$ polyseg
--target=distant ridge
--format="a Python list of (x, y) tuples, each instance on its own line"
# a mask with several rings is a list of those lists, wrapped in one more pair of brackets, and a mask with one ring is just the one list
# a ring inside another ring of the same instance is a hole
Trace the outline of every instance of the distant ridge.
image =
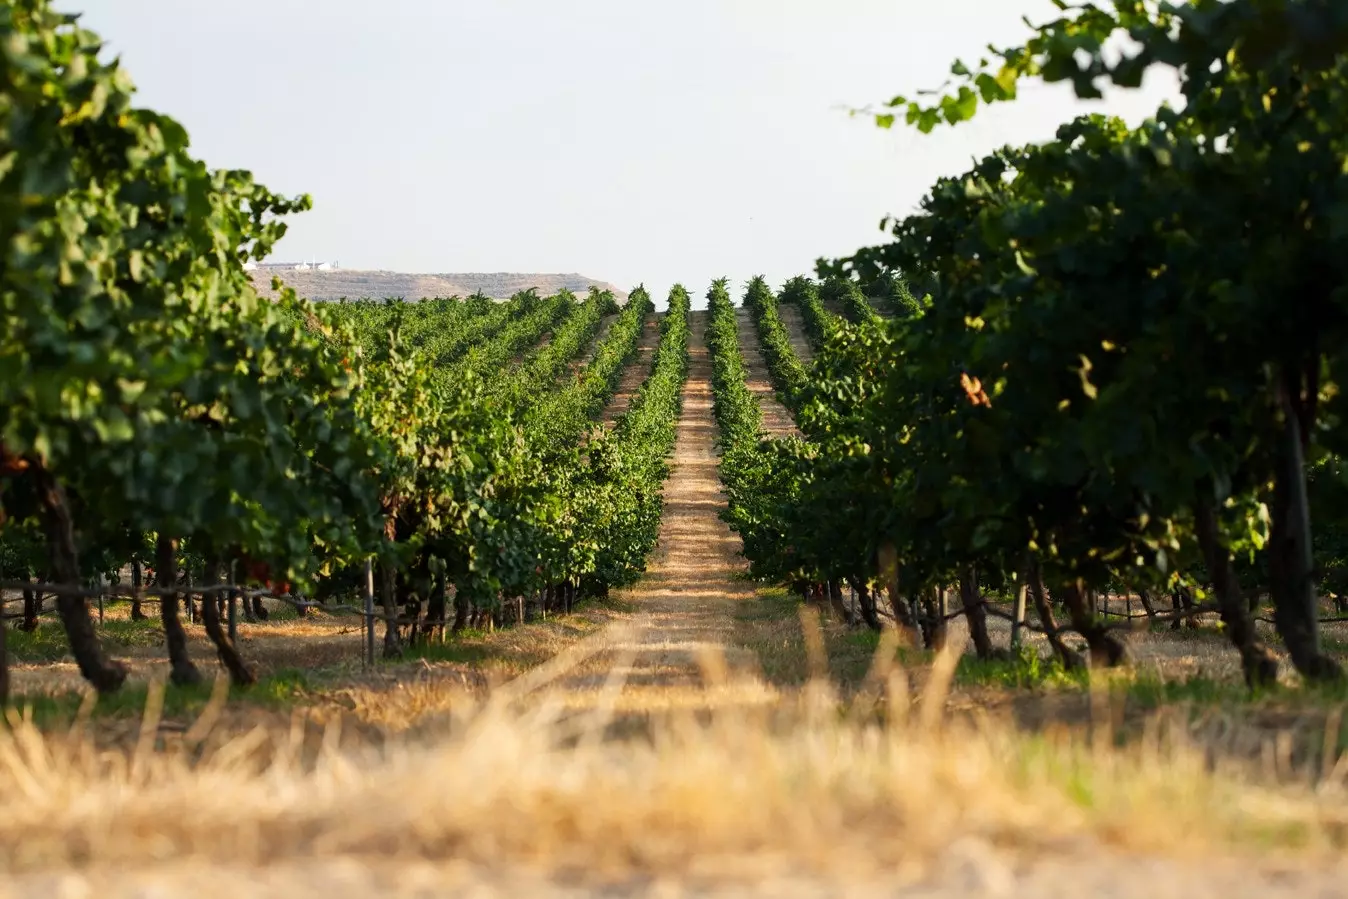
[(626, 301), (627, 293), (610, 283), (575, 273), (461, 273), (419, 274), (372, 270), (300, 271), (289, 270), (277, 271), (264, 269), (251, 273), (259, 293), (266, 297), (276, 296), (270, 285), (273, 273), (302, 297), (316, 301), (335, 301), (344, 297), (349, 299), (399, 297), (409, 300), (438, 297), (465, 296), (480, 292), (492, 298), (505, 299), (519, 291), (534, 287), (543, 295), (553, 294), (564, 288), (582, 296), (593, 286), (612, 291), (618, 302)]

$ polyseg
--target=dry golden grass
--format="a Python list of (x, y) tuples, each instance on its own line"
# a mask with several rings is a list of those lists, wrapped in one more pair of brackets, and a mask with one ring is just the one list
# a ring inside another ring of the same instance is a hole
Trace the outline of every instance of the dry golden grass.
[[(672, 713), (651, 718), (647, 739), (614, 741), (597, 738), (618, 709), (601, 703), (582, 715), (567, 714), (567, 698), (537, 687), (540, 675), (507, 683), (483, 701), (463, 692), (443, 702), (444, 714), (416, 740), (341, 750), (333, 727), (315, 752), (298, 726), (290, 733), (258, 729), (217, 742), (210, 739), (213, 716), (222, 711), (223, 695), (179, 741), (157, 750), (154, 693), (141, 741), (131, 752), (98, 752), (79, 729), (55, 736), (17, 719), (0, 736), (0, 788), (7, 800), (0, 822), (0, 864), (10, 871), (65, 865), (152, 865), (166, 859), (252, 864), (355, 856), (402, 857), (585, 872), (589, 879), (710, 870), (752, 878), (774, 864), (805, 874), (863, 877), (884, 873), (920, 877), (956, 835), (1017, 855), (1072, 854), (1071, 846), (1162, 855), (1277, 849), (1313, 862), (1341, 852), (1348, 830), (1343, 771), (1289, 772), (1280, 781), (1216, 766), (1185, 740), (1183, 728), (1159, 719), (1148, 737), (1122, 749), (1072, 732), (1036, 738), (995, 720), (946, 721), (941, 713), (954, 655), (942, 660), (910, 707), (902, 669), (878, 664), (870, 677), (884, 720), (866, 710), (842, 716), (823, 681), (765, 707), (699, 715)], [(576, 657), (607, 650), (628, 635), (605, 632), (574, 647)]]

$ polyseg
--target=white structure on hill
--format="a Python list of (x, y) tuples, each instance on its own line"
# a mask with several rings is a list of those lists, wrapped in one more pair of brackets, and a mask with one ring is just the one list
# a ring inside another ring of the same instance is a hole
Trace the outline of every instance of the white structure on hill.
[(293, 270), (298, 271), (321, 271), (325, 272), (335, 270), (338, 265), (334, 262), (319, 262), (314, 259), (309, 262), (302, 262), (293, 266)]

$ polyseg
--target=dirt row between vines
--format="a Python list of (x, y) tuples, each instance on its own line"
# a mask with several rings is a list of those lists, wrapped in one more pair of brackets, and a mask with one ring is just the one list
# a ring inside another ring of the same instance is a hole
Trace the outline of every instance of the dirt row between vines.
[(636, 355), (625, 367), (613, 396), (603, 412), (602, 419), (604, 423), (611, 426), (627, 411), (635, 397), (651, 372), (660, 337), (660, 317), (652, 312), (645, 317), (638, 343)]
[[(689, 362), (670, 473), (664, 487), (664, 509), (658, 541), (641, 582), (617, 596), (633, 609), (600, 652), (571, 668), (557, 683), (567, 707), (603, 707), (621, 717), (657, 710), (718, 707), (728, 704), (758, 704), (772, 701), (777, 695), (755, 676), (756, 659), (734, 643), (736, 602), (754, 595), (752, 586), (736, 576), (745, 569), (738, 539), (716, 513), (726, 505), (717, 470), (716, 427), (712, 405), (711, 360), (706, 341), (707, 313), (690, 313)], [(707, 691), (708, 680), (717, 685)]]
[(757, 332), (750, 310), (740, 307), (736, 312), (739, 348), (744, 361), (746, 383), (752, 393), (757, 397), (762, 413), (763, 428), (770, 436), (780, 436), (799, 433), (790, 413), (779, 401), (760, 347)]
[(794, 353), (801, 362), (808, 367), (813, 361), (813, 348), (808, 338), (801, 312), (795, 304), (783, 303), (778, 308), (779, 316), (787, 332), (789, 342)]

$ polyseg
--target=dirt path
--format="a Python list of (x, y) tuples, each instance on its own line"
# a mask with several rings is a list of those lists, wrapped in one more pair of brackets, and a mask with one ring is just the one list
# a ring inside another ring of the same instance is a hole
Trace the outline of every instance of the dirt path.
[(762, 412), (764, 430), (771, 436), (781, 436), (798, 432), (788, 410), (778, 401), (775, 390), (770, 380), (767, 365), (761, 352), (756, 328), (749, 310), (741, 308), (736, 311), (737, 319), (739, 347), (745, 363), (747, 385), (758, 398)]
[(813, 361), (813, 350), (806, 331), (802, 315), (798, 307), (793, 304), (782, 303), (778, 308), (780, 318), (787, 331), (790, 344), (797, 357), (804, 365), (809, 366)]
[(649, 375), (654, 361), (654, 354), (659, 342), (659, 316), (653, 313), (646, 316), (638, 343), (636, 355), (625, 367), (614, 395), (608, 404), (601, 418), (605, 424), (611, 425), (627, 411), (639, 390)]
[[(617, 597), (633, 604), (629, 633), (617, 636), (603, 652), (575, 668), (563, 681), (569, 706), (591, 706), (602, 701), (621, 713), (771, 700), (776, 695), (752, 676), (757, 662), (749, 651), (729, 645), (735, 631), (734, 603), (753, 595), (753, 585), (734, 578), (744, 567), (739, 540), (717, 514), (726, 505), (717, 470), (716, 427), (712, 411), (711, 362), (705, 339), (706, 313), (693, 311), (690, 315), (689, 364), (670, 475), (664, 487), (665, 505), (658, 542), (642, 581)], [(605, 684), (622, 684), (621, 694), (605, 693)]]

